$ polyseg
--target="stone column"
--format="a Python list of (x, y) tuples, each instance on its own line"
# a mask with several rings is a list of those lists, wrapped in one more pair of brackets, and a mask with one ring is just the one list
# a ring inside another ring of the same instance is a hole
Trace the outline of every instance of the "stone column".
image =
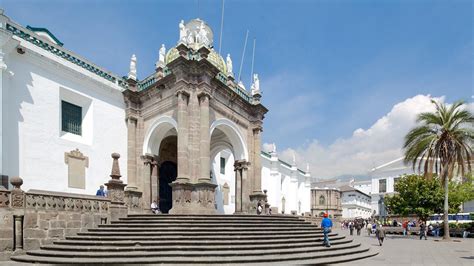
[(211, 182), (210, 173), (210, 139), (209, 116), (209, 104), (210, 96), (207, 92), (202, 92), (198, 95), (200, 106), (200, 176), (198, 180), (200, 182)]
[(262, 127), (258, 126), (253, 129), (254, 145), (254, 160), (253, 165), (254, 169), (253, 184), (253, 194), (258, 193), (262, 193), (261, 188), (261, 137)]
[(256, 213), (257, 209), (258, 202), (265, 202), (267, 196), (262, 192), (261, 187), (261, 173), (262, 169), (261, 164), (261, 138), (262, 126), (256, 126), (253, 130), (253, 166), (252, 189), (252, 193), (249, 197), (250, 201), (246, 207), (246, 211), (250, 213)]
[(5, 55), (1, 49), (0, 50), (0, 177), (3, 172), (3, 153), (2, 149), (3, 145), (3, 73), (7, 68), (7, 66), (4, 61), (4, 55)]
[(128, 183), (127, 190), (138, 190), (137, 181), (137, 167), (136, 144), (136, 140), (137, 122), (137, 118), (129, 115), (127, 119), (128, 141), (128, 158), (127, 162), (128, 168), (127, 166)]
[(111, 201), (110, 205), (109, 210), (111, 216), (111, 220), (118, 220), (118, 218), (125, 217), (127, 214), (127, 207), (125, 206), (124, 197), (125, 199), (124, 187), (128, 184), (124, 184), (122, 180), (120, 180), (121, 175), (118, 160), (121, 156), (117, 153), (112, 153), (113, 163), (110, 177), (112, 178), (106, 184), (108, 192), (108, 197)]
[(239, 160), (234, 162), (235, 176), (235, 185), (236, 189), (235, 194), (235, 213), (243, 213), (247, 212), (248, 207), (247, 207), (249, 200), (249, 195), (247, 191), (245, 191), (245, 186), (248, 181), (248, 166), (251, 164), (245, 160)]
[(242, 213), (242, 179), (242, 167), (240, 161), (235, 161), (234, 165), (235, 177), (235, 213)]
[(154, 158), (150, 164), (151, 166), (151, 190), (152, 188), (151, 195), (151, 200), (150, 205), (153, 200), (156, 200), (158, 205), (159, 197), (159, 193), (158, 189), (159, 187), (158, 168), (158, 163), (155, 158)]
[(188, 122), (187, 115), (187, 105), (189, 94), (183, 90), (179, 90), (177, 93), (178, 101), (178, 112), (177, 119), (178, 127), (177, 160), (177, 165), (178, 169), (177, 178), (176, 182), (182, 183), (189, 182), (189, 167), (188, 144), (188, 130), (187, 126)]

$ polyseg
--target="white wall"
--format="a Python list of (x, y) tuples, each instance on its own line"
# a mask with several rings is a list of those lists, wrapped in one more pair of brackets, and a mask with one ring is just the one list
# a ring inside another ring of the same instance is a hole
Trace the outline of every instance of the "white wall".
[[(230, 150), (225, 150), (220, 152), (213, 158), (212, 163), (212, 168), (213, 182), (219, 186), (216, 189), (216, 199), (217, 209), (218, 213), (233, 214), (235, 211), (235, 179), (234, 164), (235, 160), (233, 155)], [(229, 194), (228, 205), (223, 205), (223, 196), (222, 189), (225, 183), (227, 183), (229, 187)], [(225, 158), (225, 174), (220, 174), (220, 159), (221, 157)]]
[[(283, 209), (282, 202), (282, 198), (285, 197), (285, 213), (288, 214), (295, 210), (299, 214), (306, 212), (310, 212), (310, 191), (309, 176), (302, 173), (281, 163), (276, 156), (269, 158), (263, 154), (261, 155), (262, 163), (262, 191), (267, 190), (267, 200), (271, 207), (277, 207), (280, 214)], [(216, 181), (212, 180), (218, 185), (216, 196), (217, 209), (219, 213), (223, 213), (230, 214), (234, 212), (235, 208), (235, 202), (231, 200), (235, 194), (235, 174), (233, 166), (234, 162), (234, 157), (229, 150), (225, 150), (218, 153), (212, 160), (212, 175), (216, 177)], [(222, 193), (221, 189), (226, 181), (230, 188), (230, 196), (229, 205), (223, 205)], [(220, 174), (220, 157), (226, 158), (226, 169), (224, 175)], [(298, 202), (301, 202), (301, 213), (298, 208)]]
[[(8, 140), (3, 147), (4, 164), (3, 173), (10, 176), (21, 176), (25, 182), (22, 187), (25, 191), (29, 188), (87, 194), (94, 194), (99, 185), (108, 181), (112, 163), (111, 152), (121, 153), (120, 165), (121, 173), (126, 176), (127, 138), (123, 97), (120, 91), (97, 81), (97, 77), (85, 70), (72, 69), (69, 63), (37, 47), (26, 43), (26, 54), (11, 53), (9, 59), (9, 67), (15, 74), (5, 86), (2, 105), (6, 114), (3, 121), (4, 139)], [(84, 121), (84, 133), (82, 137), (61, 133), (61, 98), (90, 105)], [(68, 188), (68, 168), (64, 160), (64, 153), (77, 148), (89, 159), (89, 168), (86, 168), (86, 189)], [(122, 179), (126, 184), (127, 178), (123, 175)]]
[(371, 205), (371, 197), (363, 194), (357, 191), (346, 191), (342, 193), (341, 205), (342, 207), (342, 219), (349, 219), (359, 217), (365, 218), (369, 218), (372, 214)]

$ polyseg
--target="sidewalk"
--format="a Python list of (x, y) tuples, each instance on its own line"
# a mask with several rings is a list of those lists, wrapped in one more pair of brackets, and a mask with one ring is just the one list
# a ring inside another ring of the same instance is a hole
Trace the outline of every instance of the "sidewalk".
[[(419, 240), (419, 236), (387, 235), (385, 239), (382, 247), (380, 247), (375, 236), (367, 236), (366, 230), (361, 231), (361, 236), (357, 236), (354, 229), (354, 240), (379, 250), (379, 255), (366, 259), (353, 262), (338, 264), (336, 265), (401, 265), (405, 266), (410, 265), (430, 265), (443, 266), (447, 265), (464, 266), (474, 266), (474, 238), (465, 239), (459, 238), (453, 238), (454, 242), (440, 242), (435, 240), (441, 240), (441, 238), (428, 237), (428, 240)], [(348, 236), (350, 231), (338, 229), (336, 232)]]

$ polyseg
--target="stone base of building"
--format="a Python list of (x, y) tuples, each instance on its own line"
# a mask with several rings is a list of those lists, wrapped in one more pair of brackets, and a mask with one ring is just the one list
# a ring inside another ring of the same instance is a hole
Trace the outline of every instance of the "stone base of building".
[(172, 188), (173, 208), (168, 212), (171, 214), (216, 214), (215, 191), (216, 185), (209, 182), (200, 182), (196, 183), (184, 182), (178, 180), (170, 184)]

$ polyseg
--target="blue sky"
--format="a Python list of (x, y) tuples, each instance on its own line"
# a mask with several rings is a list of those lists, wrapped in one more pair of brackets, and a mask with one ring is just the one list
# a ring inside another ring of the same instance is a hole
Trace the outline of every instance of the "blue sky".
[[(447, 103), (462, 99), (470, 101), (473, 94), (473, 1), (384, 0), (268, 1), (249, 1), (226, 0), (222, 54), (232, 53), (234, 72), (238, 72), (246, 29), (250, 31), (242, 78), (249, 88), (251, 45), (253, 38), (257, 39), (255, 70), (260, 76), (264, 103), (270, 110), (264, 122), (264, 142), (276, 142), (280, 149), (307, 147), (315, 140), (323, 146), (330, 146), (339, 139), (351, 137), (357, 128), (367, 129), (379, 119), (391, 111), (394, 105), (419, 94), (445, 97)], [(47, 28), (59, 38), (67, 48), (120, 75), (127, 74), (131, 53), (138, 56), (138, 75), (141, 79), (152, 73), (161, 42), (168, 48), (177, 43), (179, 21), (199, 17), (207, 21), (214, 30), (216, 49), (218, 45), (221, 8), (221, 0), (159, 1), (51, 1), (1, 0), (0, 5), (8, 16), (20, 24)]]

